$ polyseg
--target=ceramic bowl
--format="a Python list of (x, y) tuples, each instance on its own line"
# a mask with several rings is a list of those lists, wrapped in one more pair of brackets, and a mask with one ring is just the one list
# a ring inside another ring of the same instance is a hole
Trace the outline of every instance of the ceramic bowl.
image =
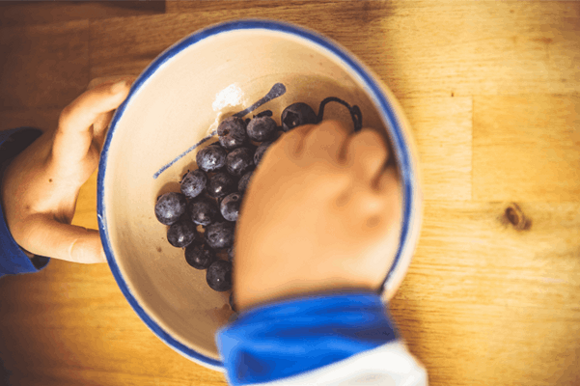
[[(183, 250), (170, 245), (166, 238), (167, 227), (156, 221), (154, 208), (158, 195), (171, 191), (179, 192), (179, 181), (188, 169), (194, 170), (196, 151), (217, 139), (215, 129), (222, 118), (260, 105), (245, 117), (270, 109), (279, 125), (281, 111), (292, 102), (306, 102), (316, 110), (323, 99), (332, 95), (360, 108), (364, 127), (373, 127), (385, 134), (393, 149), (402, 179), (404, 202), (399, 250), (394, 263), (385, 278), (382, 296), (385, 301), (392, 297), (406, 273), (417, 241), (421, 220), (422, 198), (416, 152), (408, 123), (395, 97), (376, 75), (339, 44), (314, 32), (292, 25), (266, 20), (242, 20), (213, 26), (189, 35), (160, 54), (135, 81), (128, 97), (115, 113), (102, 151), (98, 176), (98, 218), (103, 244), (112, 273), (126, 298), (140, 317), (157, 336), (182, 355), (208, 368), (224, 371), (214, 340), (216, 331), (228, 322), (232, 314), (228, 301), (230, 292), (214, 292), (206, 282), (205, 271), (196, 270), (186, 263)], [(347, 109), (338, 104), (329, 104), (324, 117), (352, 121)]]

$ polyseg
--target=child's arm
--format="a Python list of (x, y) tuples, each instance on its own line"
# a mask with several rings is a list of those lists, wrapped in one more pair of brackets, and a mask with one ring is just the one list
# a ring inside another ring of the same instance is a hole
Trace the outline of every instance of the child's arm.
[(258, 167), (248, 188), (241, 212), (236, 236), (233, 295), (241, 313), (235, 322), (219, 330), (216, 338), (230, 384), (299, 385), (427, 385), (426, 373), (405, 348), (378, 293), (397, 250), (401, 217), (401, 191), (394, 169), (384, 170), (389, 154), (381, 136), (368, 128), (352, 135), (339, 123), (326, 121), (317, 126), (301, 126), (282, 136), (268, 151)]
[(281, 298), (295, 297), (316, 292), (331, 292), (346, 290), (378, 291), (394, 259), (398, 244), (401, 213), (401, 190), (394, 168), (384, 169), (389, 155), (382, 136), (369, 128), (352, 135), (338, 122), (326, 121), (318, 126), (300, 126), (285, 134), (268, 150), (257, 169), (246, 193), (238, 225), (235, 250), (234, 293), (240, 310)]
[[(70, 225), (80, 188), (97, 168), (102, 143), (113, 112), (129, 94), (130, 82), (126, 81), (114, 87), (113, 82), (104, 83), (85, 92), (64, 109), (60, 116), (58, 127), (44, 133), (9, 163), (2, 176), (1, 187), (2, 211), (6, 221), (0, 236), (2, 243), (10, 246), (10, 251), (16, 245), (34, 255), (56, 258), (79, 263), (106, 263), (98, 231)], [(23, 260), (21, 252), (16, 261), (11, 257), (0, 253), (0, 267), (5, 263), (9, 265), (8, 269), (0, 268), (3, 273), (31, 272), (30, 266), (24, 270), (13, 266)]]

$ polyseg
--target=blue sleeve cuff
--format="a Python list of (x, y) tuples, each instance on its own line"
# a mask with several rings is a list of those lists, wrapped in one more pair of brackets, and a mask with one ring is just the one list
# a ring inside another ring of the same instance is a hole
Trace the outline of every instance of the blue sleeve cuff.
[[(31, 259), (23, 251), (13, 238), (5, 219), (3, 209), (0, 204), (0, 277), (9, 274), (33, 273), (38, 271), (46, 266), (50, 259), (42, 256), (36, 256)], [(4, 173), (4, 168), (10, 160), (37, 138), (43, 132), (33, 128), (24, 127), (0, 132), (0, 160), (2, 164), (0, 167), (0, 182)]]
[(315, 295), (297, 299), (283, 301), (255, 308), (240, 314), (237, 320), (216, 332), (216, 342), (226, 370), (229, 384), (237, 386), (249, 384), (270, 382), (320, 368), (398, 339), (398, 334), (379, 295), (365, 292)]

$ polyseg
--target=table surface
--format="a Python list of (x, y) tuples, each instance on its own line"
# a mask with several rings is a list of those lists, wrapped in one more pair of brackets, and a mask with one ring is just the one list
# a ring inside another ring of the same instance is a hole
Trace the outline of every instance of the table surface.
[[(580, 1), (494, 1), (286, 2), (239, 1), (225, 4), (210, 2), (37, 3), (0, 5), (0, 130), (28, 124), (45, 129), (55, 127), (61, 109), (84, 91), (91, 80), (116, 75), (139, 74), (158, 54), (178, 40), (204, 26), (241, 17), (266, 17), (301, 24), (333, 38), (359, 57), (392, 89), (408, 116), (420, 154), (424, 183), (424, 224), (410, 271), (389, 307), (411, 352), (427, 367), (431, 385), (580, 385), (580, 56)], [(121, 293), (107, 265), (77, 265), (54, 260), (40, 273), (0, 279), (0, 355), (14, 385), (226, 385), (225, 376), (191, 362), (161, 342), (137, 316)], [(96, 229), (96, 174), (82, 187), (73, 224)]]

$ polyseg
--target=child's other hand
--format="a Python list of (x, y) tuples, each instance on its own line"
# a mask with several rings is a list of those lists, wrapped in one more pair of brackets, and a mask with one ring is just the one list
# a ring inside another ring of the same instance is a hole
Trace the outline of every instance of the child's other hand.
[(115, 110), (127, 97), (133, 77), (123, 77), (125, 83), (115, 84), (112, 80), (93, 87), (82, 94), (62, 111), (57, 129), (46, 132), (14, 159), (6, 169), (2, 183), (2, 193), (3, 207), (7, 223), (14, 239), (20, 246), (32, 254), (81, 263), (100, 263), (106, 261), (98, 231), (70, 225), (73, 217), (80, 188), (97, 168), (101, 149), (107, 129)]
[(402, 194), (395, 168), (383, 169), (390, 155), (382, 136), (369, 128), (353, 134), (338, 122), (325, 121), (320, 124), (300, 126), (285, 134), (269, 148), (258, 167), (248, 188), (241, 211), (236, 237), (234, 272), (234, 296), (240, 310), (279, 299), (303, 296), (313, 293), (334, 292), (346, 290), (378, 291), (394, 259), (398, 246), (402, 208)]

